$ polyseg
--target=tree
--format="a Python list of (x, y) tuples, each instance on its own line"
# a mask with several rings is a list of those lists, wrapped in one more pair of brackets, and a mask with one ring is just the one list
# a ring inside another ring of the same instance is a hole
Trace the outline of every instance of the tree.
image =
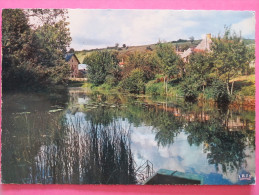
[[(254, 73), (254, 65), (253, 65), (255, 62), (255, 45), (253, 44), (249, 44), (251, 45), (247, 45), (247, 49), (248, 49), (247, 53), (247, 57), (249, 65), (247, 68), (246, 66), (243, 70), (243, 73), (248, 74)], [(250, 65), (251, 65), (252, 65), (251, 68)]]
[(156, 50), (157, 55), (160, 61), (160, 66), (162, 71), (164, 75), (164, 85), (166, 93), (167, 95), (167, 88), (168, 78), (179, 74), (181, 69), (180, 65), (181, 65), (180, 61), (182, 60), (179, 57), (175, 52), (173, 47), (172, 44), (168, 43), (163, 43), (159, 42), (157, 45)]
[(126, 48), (126, 44), (123, 44), (123, 48)]
[(148, 46), (147, 45), (146, 50), (152, 51), (154, 50), (150, 47), (152, 46)]
[(114, 53), (110, 51), (104, 50), (106, 51), (96, 51), (92, 53), (84, 58), (83, 63), (87, 64), (89, 65), (88, 70), (88, 75), (89, 81), (95, 85), (100, 85), (104, 83), (106, 78), (111, 72), (114, 68), (114, 67), (118, 66), (118, 62), (117, 55)]
[(26, 49), (28, 45), (29, 40), (30, 28), (28, 23), (28, 19), (22, 10), (18, 9), (4, 9), (2, 15), (2, 43), (3, 59), (2, 64), (3, 88), (4, 90), (15, 87), (16, 81), (16, 77), (19, 75), (18, 70), (23, 62), (24, 60), (24, 56), (28, 56)]
[(144, 91), (145, 84), (144, 79), (144, 71), (139, 68), (137, 68), (132, 71), (131, 71), (129, 75), (121, 81), (119, 85), (121, 89), (128, 91), (131, 93), (139, 93)]
[(51, 67), (65, 63), (64, 58), (65, 53), (66, 55), (67, 49), (65, 48), (69, 47), (71, 40), (69, 30), (67, 27), (68, 23), (63, 21), (59, 21), (53, 25), (44, 24), (44, 25), (38, 28), (35, 32), (35, 33), (37, 40), (35, 44), (37, 44), (37, 47), (38, 63), (41, 63), (41, 65)]
[(212, 50), (214, 62), (214, 70), (216, 77), (225, 82), (229, 96), (233, 94), (234, 82), (233, 80), (232, 83), (231, 89), (229, 89), (230, 80), (234, 78), (239, 74), (241, 74), (241, 71), (245, 68), (249, 66), (249, 61), (247, 53), (249, 51), (242, 40), (241, 35), (237, 36), (235, 32), (231, 34), (230, 30), (231, 29), (226, 27), (225, 32), (223, 37), (219, 36), (217, 38), (213, 38)]
[(69, 48), (71, 49), (67, 52), (70, 53), (75, 53), (75, 50), (73, 48)]
[(196, 83), (198, 83), (199, 86), (202, 86), (202, 91), (204, 91), (205, 85), (206, 87), (208, 81), (211, 77), (211, 70), (213, 66), (213, 65), (210, 60), (210, 57), (208, 53), (193, 53), (190, 57), (189, 63), (187, 67), (187, 72), (190, 76), (195, 77)]
[[(64, 59), (64, 55), (71, 41), (68, 24), (65, 20), (66, 16), (65, 15), (66, 11), (62, 10), (42, 10), (40, 9), (34, 10), (7, 9), (3, 11), (3, 81), (5, 89), (10, 89), (19, 88), (20, 86), (29, 87), (46, 87), (50, 84), (64, 83), (69, 74), (69, 68)], [(29, 24), (29, 17), (37, 17), (39, 22), (35, 24)]]
[(158, 67), (159, 61), (157, 55), (153, 54), (155, 53), (143, 52), (134, 52), (129, 55), (128, 58), (126, 65), (123, 70), (123, 74), (126, 76), (130, 74), (133, 69), (139, 68), (144, 71), (144, 80), (145, 82), (150, 80), (154, 78), (155, 75), (158, 71)]
[(66, 9), (28, 9), (24, 10), (24, 12), (26, 15), (26, 16), (31, 18), (35, 20), (35, 21), (32, 25), (34, 29), (38, 28), (39, 26), (48, 25), (55, 25), (57, 22), (62, 21), (66, 21), (67, 16), (68, 12)]
[(192, 44), (194, 41), (194, 36), (193, 36), (189, 37), (189, 38)]

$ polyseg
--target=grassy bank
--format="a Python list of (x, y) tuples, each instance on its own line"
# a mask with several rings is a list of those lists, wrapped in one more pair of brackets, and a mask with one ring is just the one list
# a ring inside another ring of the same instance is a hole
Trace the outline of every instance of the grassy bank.
[[(240, 76), (230, 81), (234, 83), (234, 92), (231, 98), (231, 102), (237, 106), (241, 104), (243, 105), (254, 106), (255, 102), (255, 75), (249, 75), (247, 76)], [(146, 95), (150, 95), (169, 96), (183, 97), (184, 94), (181, 88), (181, 82), (177, 82), (174, 80), (169, 82), (167, 86), (167, 93), (166, 95), (164, 83), (158, 80), (160, 78), (155, 78), (157, 79), (152, 80), (145, 84), (144, 88), (145, 88), (143, 93)], [(112, 86), (106, 83), (98, 86), (94, 86), (94, 85), (88, 82), (84, 81), (70, 81), (68, 87), (78, 87), (91, 89), (91, 91), (98, 91), (104, 93), (129, 93), (121, 87), (117, 86)], [(214, 101), (213, 96), (214, 89), (212, 87), (208, 87), (202, 92), (198, 92), (197, 97), (197, 101)]]
[(255, 98), (255, 75), (253, 74), (254, 75), (240, 76), (230, 81), (233, 82), (234, 82), (235, 92), (235, 93), (237, 96), (248, 97)]

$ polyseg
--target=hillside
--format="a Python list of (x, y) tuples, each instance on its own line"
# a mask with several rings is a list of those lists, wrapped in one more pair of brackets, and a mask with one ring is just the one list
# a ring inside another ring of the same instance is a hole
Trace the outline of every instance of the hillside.
[[(110, 47), (98, 49), (85, 50), (79, 51), (75, 51), (75, 53), (81, 64), (83, 61), (85, 57), (86, 56), (90, 54), (94, 51), (111, 50), (118, 51), (120, 55), (122, 55), (136, 52), (136, 51), (140, 52), (144, 52), (145, 51), (148, 49), (150, 50), (154, 50), (156, 46), (156, 44), (152, 44), (148, 45), (132, 46), (128, 46), (124, 48), (122, 47), (118, 47), (117, 49), (114, 47)], [(193, 44), (189, 41), (182, 40), (180, 41), (175, 41), (171, 42), (176, 48), (176, 46), (181, 50), (185, 50), (192, 46), (197, 46), (201, 40), (194, 40)]]
[[(146, 51), (147, 49), (154, 50), (156, 45), (157, 44), (152, 44), (148, 45), (132, 46), (128, 46), (124, 48), (122, 47), (114, 48), (116, 47), (110, 47), (97, 49), (85, 50), (79, 51), (75, 51), (75, 53), (81, 64), (83, 61), (85, 57), (86, 56), (90, 54), (94, 51), (111, 50), (118, 51), (120, 55), (128, 54), (130, 53), (134, 53), (135, 51), (142, 52)], [(191, 41), (187, 40), (183, 40), (179, 39), (178, 41), (171, 41), (172, 44), (180, 50), (184, 51), (190, 47), (194, 47), (198, 45), (199, 44), (201, 40), (194, 40), (192, 44)], [(244, 43), (247, 45), (251, 44), (255, 44), (255, 40), (253, 39), (244, 39)]]

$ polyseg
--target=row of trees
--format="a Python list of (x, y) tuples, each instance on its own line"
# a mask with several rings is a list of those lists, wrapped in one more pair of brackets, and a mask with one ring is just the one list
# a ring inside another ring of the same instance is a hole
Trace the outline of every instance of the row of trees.
[(233, 95), (234, 89), (234, 81), (230, 81), (240, 75), (251, 73), (251, 69), (249, 66), (250, 62), (255, 59), (255, 51), (253, 45), (252, 47), (245, 45), (241, 37), (234, 33), (231, 34), (230, 28), (226, 28), (224, 35), (212, 39), (213, 43), (211, 48), (212, 52), (193, 53), (189, 58), (189, 62), (186, 67), (186, 78), (185, 78), (182, 86), (185, 93), (191, 97), (197, 97), (198, 93), (208, 93), (213, 98), (218, 101), (225, 101), (229, 99), (229, 97)]
[[(195, 99), (199, 93), (204, 93), (209, 91), (211, 96), (216, 100), (227, 100), (229, 96), (233, 95), (234, 87), (234, 83), (230, 80), (241, 74), (245, 74), (249, 72), (249, 64), (255, 57), (254, 47), (248, 47), (243, 41), (241, 37), (232, 32), (226, 27), (224, 35), (212, 39), (213, 43), (211, 48), (212, 52), (195, 52), (190, 55), (187, 63), (184, 62), (176, 52), (174, 46), (170, 43), (157, 43), (155, 51), (147, 50), (144, 52), (139, 52), (131, 53), (127, 55), (118, 53), (117, 51), (97, 51), (88, 56), (84, 59), (84, 63), (89, 64), (89, 72), (88, 76), (90, 81), (97, 86), (105, 83), (113, 87), (117, 85), (119, 89), (126, 90), (133, 93), (138, 93), (145, 92), (145, 84), (150, 81), (160, 76), (160, 82), (164, 82), (164, 93), (168, 96), (168, 87), (177, 86), (186, 98)], [(125, 63), (121, 68), (118, 62), (123, 59)]]
[(32, 10), (10, 9), (4, 9), (2, 13), (2, 33), (3, 61), (2, 63), (3, 89), (6, 90), (16, 89), (20, 87), (45, 87), (50, 84), (64, 83), (69, 74), (69, 67), (63, 58), (66, 52), (66, 48), (69, 47), (71, 40), (68, 24), (66, 21), (67, 10), (34, 9)]

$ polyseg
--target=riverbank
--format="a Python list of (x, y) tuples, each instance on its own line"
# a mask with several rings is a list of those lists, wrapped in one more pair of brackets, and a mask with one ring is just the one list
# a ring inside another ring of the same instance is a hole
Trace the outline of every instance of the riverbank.
[[(229, 106), (233, 107), (238, 107), (242, 106), (247, 110), (255, 110), (255, 75), (254, 75), (241, 76), (234, 79), (230, 81), (230, 83), (234, 82), (234, 93), (230, 98), (230, 102)], [(180, 88), (179, 83), (175, 83), (171, 84), (169, 81), (167, 94), (165, 94), (164, 83), (157, 79), (155, 79), (145, 84), (145, 88), (144, 93), (136, 94), (134, 95), (150, 96), (157, 95), (166, 97), (184, 97), (184, 95)], [(71, 80), (68, 85), (70, 87), (74, 87), (87, 88), (93, 91), (97, 91), (105, 94), (108, 93), (124, 93), (135, 94), (125, 91), (118, 86), (114, 87), (106, 83), (98, 86), (94, 86), (94, 85), (84, 80)], [(198, 94), (196, 99), (198, 102), (202, 102), (206, 101), (215, 102), (215, 101), (212, 97), (211, 93), (214, 92), (209, 88)]]

